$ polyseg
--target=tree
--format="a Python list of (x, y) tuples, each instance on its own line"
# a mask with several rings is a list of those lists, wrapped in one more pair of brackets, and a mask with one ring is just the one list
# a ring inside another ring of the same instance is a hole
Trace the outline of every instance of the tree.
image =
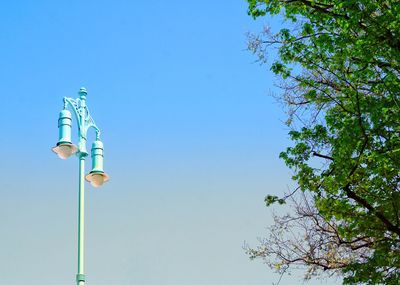
[[(271, 70), (282, 78), (282, 93), (279, 97), (287, 106), (289, 131), (293, 145), (279, 155), (293, 171), (293, 180), (297, 183), (301, 199), (292, 199), (295, 214), (276, 218), (276, 223), (271, 229), (271, 235), (256, 248), (247, 248), (251, 258), (260, 257), (282, 274), (294, 266), (304, 266), (308, 269), (306, 278), (324, 272), (331, 274), (338, 273), (342, 275), (344, 284), (400, 284), (400, 102), (400, 2), (395, 0), (249, 0), (249, 14), (254, 18), (281, 13), (287, 26), (274, 35), (268, 28), (258, 35), (250, 37), (249, 47), (263, 63), (268, 60), (267, 52), (273, 47), (277, 47), (279, 58), (271, 63)], [(266, 196), (267, 205), (277, 202), (283, 203), (295, 194), (291, 192), (285, 197)], [(301, 233), (303, 238), (296, 238)]]

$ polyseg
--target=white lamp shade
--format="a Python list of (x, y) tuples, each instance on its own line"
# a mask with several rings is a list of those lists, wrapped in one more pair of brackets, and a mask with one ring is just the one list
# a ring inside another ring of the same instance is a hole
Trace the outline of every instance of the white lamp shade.
[(91, 183), (92, 186), (96, 188), (101, 186), (106, 182), (110, 179), (109, 178), (108, 175), (103, 172), (91, 172), (85, 177), (87, 181)]
[(73, 154), (77, 152), (77, 146), (74, 145), (70, 143), (61, 143), (54, 147), (53, 146), (52, 151), (58, 155), (61, 159), (66, 159), (72, 155)]

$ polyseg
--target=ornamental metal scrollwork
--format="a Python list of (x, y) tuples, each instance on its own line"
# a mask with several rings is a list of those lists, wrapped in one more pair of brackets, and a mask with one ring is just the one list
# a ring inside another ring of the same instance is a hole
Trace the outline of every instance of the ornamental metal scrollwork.
[(87, 106), (82, 104), (82, 100), (65, 97), (64, 98), (64, 109), (67, 109), (68, 104), (69, 104), (74, 112), (76, 118), (78, 123), (79, 132), (80, 136), (86, 140), (87, 136), (87, 131), (92, 127), (95, 129), (96, 133), (97, 140), (100, 136), (100, 130), (99, 130), (90, 114), (89, 110)]

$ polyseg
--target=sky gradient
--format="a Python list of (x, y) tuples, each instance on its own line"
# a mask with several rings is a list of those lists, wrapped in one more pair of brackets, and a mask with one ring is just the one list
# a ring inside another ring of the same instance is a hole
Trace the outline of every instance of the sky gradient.
[[(199, 1), (195, 2), (171, 1), (5, 1), (0, 7), (0, 73), (3, 105), (0, 115), (1, 176), (0, 185), (0, 274), (5, 285), (74, 284), (77, 264), (76, 250), (78, 162), (75, 156), (63, 162), (49, 150), (57, 141), (57, 120), (64, 96), (75, 98), (80, 87), (84, 86), (88, 89), (87, 102), (92, 116), (101, 130), (105, 149), (104, 167), (111, 179), (103, 188), (95, 189), (86, 184), (86, 272), (88, 285), (130, 284), (157, 285), (262, 285), (277, 281), (279, 277), (259, 261), (250, 261), (242, 248), (244, 241), (256, 245), (257, 238), (267, 234), (266, 228), (271, 222), (271, 210), (264, 206), (263, 199), (266, 194), (282, 194), (291, 183), (289, 172), (278, 158), (279, 153), (289, 144), (282, 109), (268, 94), (276, 91), (273, 85), (276, 80), (266, 67), (254, 62), (256, 58), (246, 50), (246, 32), (258, 32), (268, 19), (254, 21), (247, 15), (246, 1)], [(282, 279), (280, 285), (303, 284), (301, 275), (295, 274)], [(337, 280), (311, 282), (306, 284), (340, 284)], [(272, 19), (270, 24), (277, 28), (281, 22)], [(73, 135), (76, 142), (76, 122), (73, 122)], [(95, 137), (91, 132), (89, 142)], [(89, 172), (90, 158), (86, 164)]]

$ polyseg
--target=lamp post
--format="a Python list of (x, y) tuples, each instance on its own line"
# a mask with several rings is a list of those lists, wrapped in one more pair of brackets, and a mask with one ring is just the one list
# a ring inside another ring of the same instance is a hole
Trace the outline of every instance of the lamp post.
[[(76, 276), (77, 285), (85, 285), (84, 264), (84, 200), (85, 196), (84, 190), (84, 170), (85, 160), (88, 155), (86, 148), (87, 137), (87, 133), (90, 128), (94, 128), (96, 132), (96, 138), (92, 145), (91, 153), (92, 161), (92, 169), (89, 174), (85, 177), (88, 182), (94, 187), (98, 187), (110, 179), (103, 169), (103, 145), (100, 139), (100, 131), (92, 118), (86, 105), (86, 100), (87, 92), (85, 88), (81, 88), (79, 92), (79, 98), (75, 99), (66, 97), (63, 98), (64, 108), (60, 113), (58, 122), (59, 132), (59, 140), (57, 145), (51, 149), (62, 159), (66, 159), (75, 153), (79, 160), (79, 198), (78, 221), (78, 272)], [(74, 145), (71, 140), (72, 120), (71, 112), (67, 109), (69, 105), (75, 115), (78, 126), (78, 146)]]

